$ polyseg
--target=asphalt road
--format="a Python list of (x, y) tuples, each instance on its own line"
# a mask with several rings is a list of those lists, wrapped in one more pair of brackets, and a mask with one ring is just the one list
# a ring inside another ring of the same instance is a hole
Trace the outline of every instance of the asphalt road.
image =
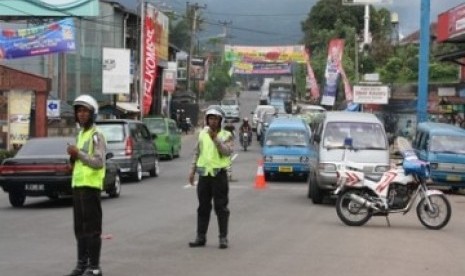
[[(261, 190), (253, 189), (260, 149), (255, 140), (249, 151), (243, 152), (237, 147), (238, 156), (234, 164), (233, 177), (235, 181), (230, 183), (230, 248), (223, 250), (218, 249), (216, 216), (212, 213), (206, 248), (189, 248), (187, 242), (195, 237), (197, 200), (194, 188), (186, 188), (188, 171), (195, 141), (193, 133), (183, 137), (182, 157), (161, 163), (161, 175), (156, 178), (145, 177), (141, 183), (125, 182), (120, 199), (103, 199), (104, 223), (104, 235), (101, 264), (105, 275), (120, 276), (149, 276), (153, 275), (176, 276), (258, 275), (262, 276), (303, 275), (371, 275), (458, 275), (465, 275), (465, 238), (465, 198), (460, 195), (448, 195), (453, 212), (450, 224), (440, 231), (428, 230), (422, 226), (413, 212), (406, 215), (390, 215), (391, 227), (387, 227), (384, 217), (375, 217), (363, 227), (349, 227), (342, 224), (335, 213), (334, 203), (330, 201), (322, 205), (313, 205), (307, 197), (307, 183), (290, 181), (269, 182), (266, 189)], [(72, 225), (72, 213), (71, 202), (68, 198), (52, 201), (42, 198), (27, 198), (25, 208), (11, 208), (6, 193), (0, 193), (0, 275), (33, 276), (63, 275), (74, 266), (76, 253)], [(259, 92), (245, 92), (241, 96), (241, 113), (249, 117)]]

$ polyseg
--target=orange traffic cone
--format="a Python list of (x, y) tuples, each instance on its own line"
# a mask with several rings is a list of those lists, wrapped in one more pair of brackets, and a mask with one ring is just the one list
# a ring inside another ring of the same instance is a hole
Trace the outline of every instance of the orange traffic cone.
[(255, 181), (255, 188), (258, 189), (262, 189), (266, 188), (266, 183), (263, 166), (263, 160), (260, 159), (258, 163), (258, 166)]

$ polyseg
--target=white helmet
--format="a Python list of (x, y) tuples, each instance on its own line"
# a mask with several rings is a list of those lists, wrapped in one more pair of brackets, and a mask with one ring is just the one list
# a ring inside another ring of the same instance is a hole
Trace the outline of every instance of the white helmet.
[(211, 115), (219, 116), (221, 120), (220, 121), (220, 125), (222, 121), (224, 117), (225, 119), (225, 114), (223, 110), (220, 106), (216, 105), (212, 105), (211, 107), (210, 105), (205, 113), (205, 124), (207, 124), (207, 118), (210, 114)]
[(89, 109), (92, 110), (94, 117), (98, 114), (99, 108), (97, 101), (91, 96), (89, 95), (80, 95), (74, 100), (73, 105), (74, 107), (79, 106), (84, 106)]

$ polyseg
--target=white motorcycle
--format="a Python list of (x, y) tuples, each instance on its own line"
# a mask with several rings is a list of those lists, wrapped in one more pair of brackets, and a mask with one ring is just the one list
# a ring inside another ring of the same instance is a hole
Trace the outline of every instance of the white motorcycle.
[(249, 142), (250, 138), (249, 137), (249, 133), (247, 131), (243, 131), (241, 134), (241, 138), (240, 141), (244, 151), (247, 151), (248, 145), (249, 147)]
[[(338, 178), (337, 188), (334, 192), (337, 196), (336, 209), (338, 217), (348, 226), (360, 226), (368, 222), (373, 215), (385, 216), (388, 226), (391, 226), (388, 217), (389, 213), (400, 213), (407, 214), (416, 203), (417, 217), (426, 228), (437, 230), (443, 228), (449, 222), (451, 215), (451, 205), (442, 191), (429, 189), (430, 168), (428, 163), (419, 160), (406, 139), (399, 137), (396, 142), (404, 158), (402, 164), (398, 164), (380, 177), (370, 177), (357, 169), (356, 164), (352, 164), (346, 160), (345, 164), (340, 167), (337, 172)], [(352, 142), (349, 137), (345, 142), (346, 150), (357, 150), (351, 147)]]

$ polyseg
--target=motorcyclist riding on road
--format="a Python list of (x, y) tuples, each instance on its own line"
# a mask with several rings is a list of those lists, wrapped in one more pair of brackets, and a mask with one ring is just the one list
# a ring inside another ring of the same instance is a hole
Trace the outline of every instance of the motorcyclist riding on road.
[(251, 125), (250, 125), (247, 117), (244, 117), (241, 125), (239, 128), (239, 136), (241, 140), (240, 142), (242, 143), (242, 134), (243, 132), (247, 132), (248, 134), (248, 143), (250, 144), (252, 141), (252, 129)]

